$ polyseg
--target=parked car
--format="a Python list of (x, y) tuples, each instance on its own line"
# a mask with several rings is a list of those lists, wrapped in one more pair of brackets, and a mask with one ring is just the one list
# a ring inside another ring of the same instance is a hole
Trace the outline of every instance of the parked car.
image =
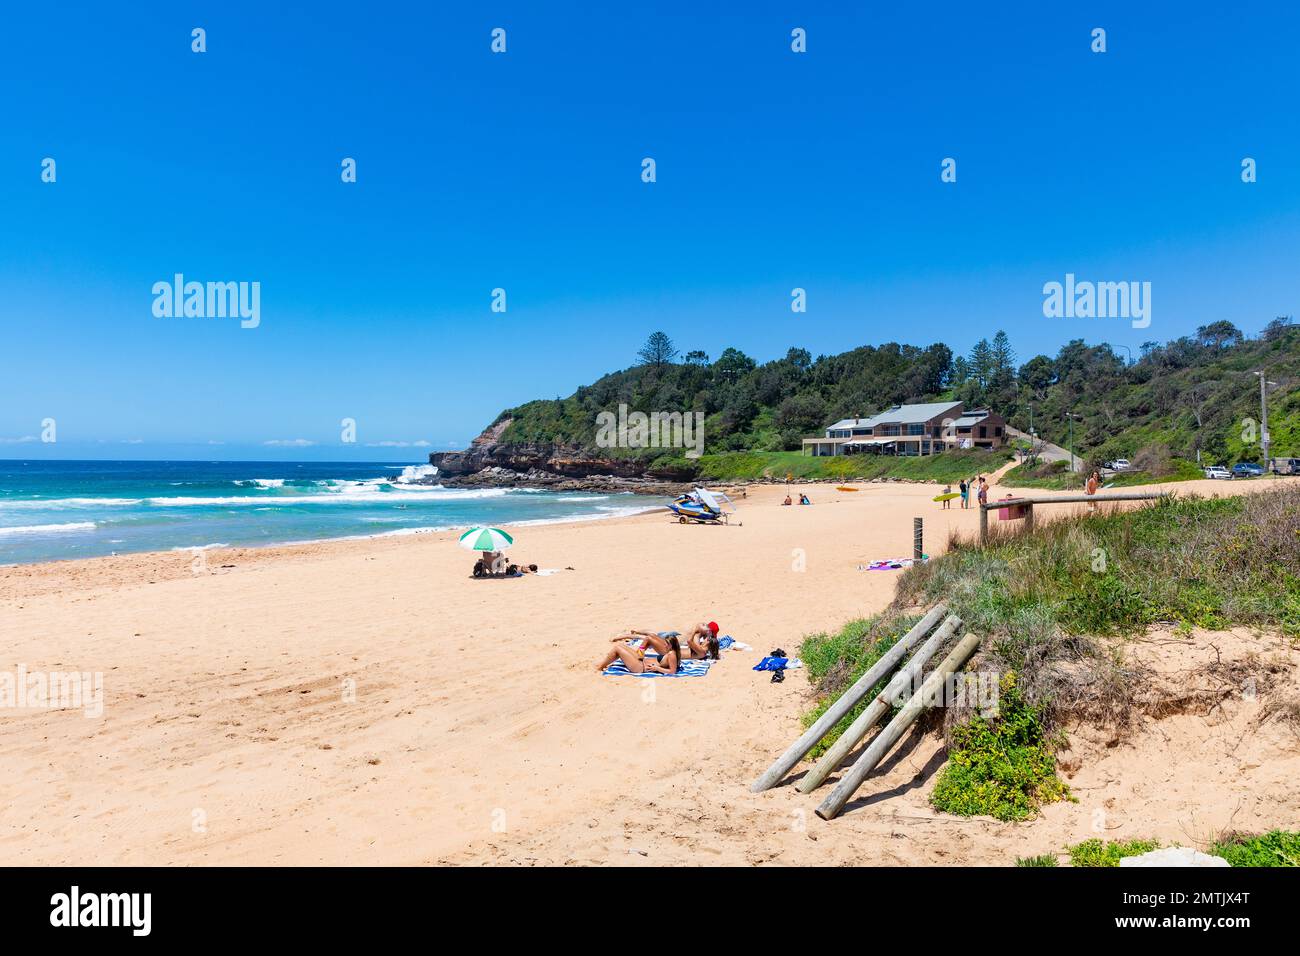
[(1224, 466), (1215, 465), (1204, 468), (1205, 477), (1211, 479), (1231, 479), (1233, 474)]
[(1262, 466), (1258, 464), (1250, 462), (1239, 462), (1233, 466), (1232, 471), (1233, 477), (1258, 477), (1264, 475), (1264, 470)]
[(1283, 475), (1300, 475), (1300, 458), (1274, 458), (1270, 460), (1271, 470), (1274, 474)]
[(1121, 459), (1116, 459), (1106, 464), (1107, 467), (1115, 471), (1122, 471), (1130, 469), (1131, 465), (1128, 459), (1119, 458)]

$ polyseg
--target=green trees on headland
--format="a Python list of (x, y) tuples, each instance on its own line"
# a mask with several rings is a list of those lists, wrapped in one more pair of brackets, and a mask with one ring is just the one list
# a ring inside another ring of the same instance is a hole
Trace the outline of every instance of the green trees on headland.
[[(637, 365), (607, 374), (563, 399), (533, 401), (502, 412), (497, 421), (511, 419), (502, 441), (594, 446), (596, 414), (624, 404), (639, 411), (703, 411), (707, 453), (789, 451), (839, 418), (870, 415), (893, 404), (952, 399), (972, 407), (990, 407), (1007, 417), (1011, 425), (1063, 446), (1068, 440), (1067, 412), (1076, 415), (1074, 438), (1081, 457), (1094, 461), (1116, 457), (1132, 458), (1154, 445), (1176, 458), (1229, 462), (1258, 456), (1259, 381), (1251, 372), (1262, 367), (1277, 385), (1269, 395), (1273, 454), (1300, 457), (1300, 326), (1280, 318), (1250, 339), (1225, 320), (1201, 327), (1196, 334), (1165, 343), (1146, 342), (1135, 356), (1104, 343), (1066, 342), (1054, 356), (1035, 355), (1018, 365), (1011, 341), (1003, 331), (958, 357), (942, 342), (923, 347), (892, 342), (814, 358), (807, 350), (792, 346), (783, 357), (761, 363), (736, 348), (727, 347), (714, 359), (694, 341), (684, 355), (668, 335), (655, 331), (639, 351)], [(659, 448), (627, 451), (652, 459), (669, 453)]]

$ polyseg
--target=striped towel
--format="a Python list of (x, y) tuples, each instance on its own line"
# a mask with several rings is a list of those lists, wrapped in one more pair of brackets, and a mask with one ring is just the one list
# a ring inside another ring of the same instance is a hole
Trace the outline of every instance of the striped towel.
[[(637, 674), (630, 672), (621, 660), (617, 660), (602, 672), (607, 675), (618, 676), (632, 676), (642, 678), (665, 677), (699, 677), (706, 676), (713, 661), (707, 659), (703, 660), (683, 660), (675, 674), (663, 674), (655, 672), (644, 672)], [(653, 658), (658, 656), (653, 654), (647, 654), (647, 658)]]

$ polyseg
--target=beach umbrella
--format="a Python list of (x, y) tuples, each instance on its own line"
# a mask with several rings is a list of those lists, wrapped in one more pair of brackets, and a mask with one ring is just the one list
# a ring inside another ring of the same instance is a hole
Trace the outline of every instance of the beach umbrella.
[(466, 550), (487, 551), (502, 551), (510, 547), (513, 543), (513, 537), (501, 529), (488, 527), (473, 527), (460, 536), (459, 541), (460, 546)]

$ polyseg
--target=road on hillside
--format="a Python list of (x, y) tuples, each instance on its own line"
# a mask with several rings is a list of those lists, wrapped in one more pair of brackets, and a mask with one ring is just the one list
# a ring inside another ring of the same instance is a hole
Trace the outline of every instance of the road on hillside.
[[(1007, 426), (1006, 431), (1009, 436), (1042, 446), (1039, 455), (1040, 459), (1047, 462), (1058, 461), (1070, 461), (1071, 456), (1069, 450), (1047, 442), (1039, 437), (1034, 437), (1017, 429)], [(1076, 453), (1075, 462), (1073, 470), (1077, 471), (1083, 462)]]

